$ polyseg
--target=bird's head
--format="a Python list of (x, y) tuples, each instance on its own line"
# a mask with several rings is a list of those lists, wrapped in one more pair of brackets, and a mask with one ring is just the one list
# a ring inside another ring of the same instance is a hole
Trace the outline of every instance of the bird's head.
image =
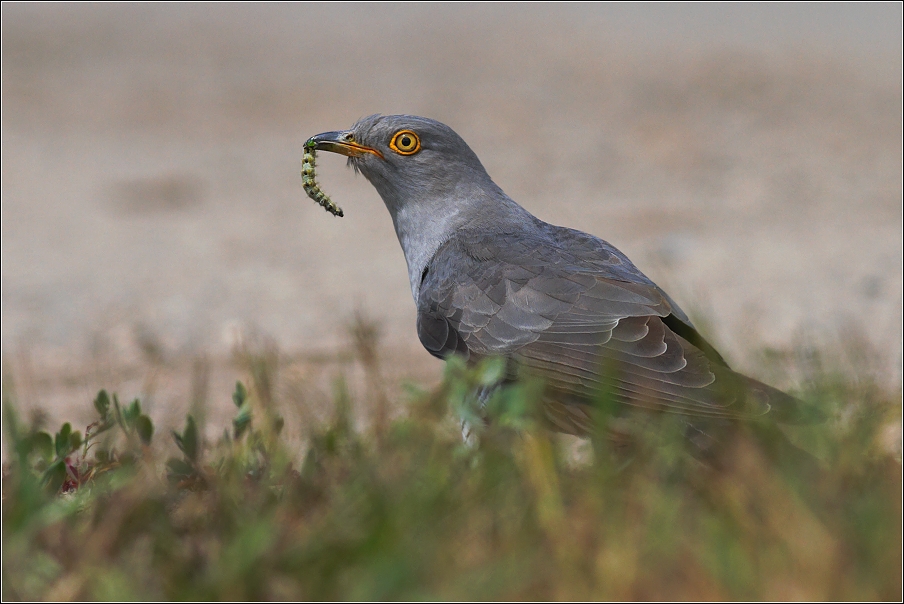
[(389, 211), (406, 258), (413, 295), (417, 302), (419, 284), (425, 267), (439, 247), (461, 229), (478, 228), (512, 232), (536, 220), (511, 199), (492, 181), (477, 156), (459, 135), (446, 125), (428, 118), (404, 115), (366, 117), (360, 120), (349, 130), (328, 132), (314, 136), (306, 144), (307, 148), (338, 153), (349, 157), (349, 164), (365, 176), (378, 191)]
[(432, 119), (406, 115), (376, 115), (360, 119), (351, 129), (322, 133), (309, 139), (308, 144), (319, 150), (337, 153), (348, 156), (350, 165), (365, 176), (377, 190), (393, 215), (403, 208), (412, 204), (429, 206), (439, 202), (446, 203), (454, 199), (459, 205), (469, 199), (479, 203), (481, 198), (498, 196), (501, 192), (489, 177), (477, 156), (459, 135), (446, 125)]

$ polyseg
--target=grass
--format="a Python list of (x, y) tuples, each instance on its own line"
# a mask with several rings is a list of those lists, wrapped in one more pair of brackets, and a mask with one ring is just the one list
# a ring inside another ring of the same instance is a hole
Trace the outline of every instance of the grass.
[[(19, 420), (11, 379), (4, 379), (4, 429), (9, 449), (3, 473), (3, 600), (346, 600), (594, 599), (599, 600), (901, 600), (902, 489), (900, 450), (887, 445), (888, 426), (901, 423), (900, 392), (887, 392), (866, 379), (845, 378), (820, 368), (797, 394), (822, 406), (831, 417), (827, 422), (782, 433), (768, 425), (734, 424), (720, 428), (718, 453), (703, 463), (688, 442), (682, 417), (626, 413), (610, 420), (629, 426), (630, 442), (617, 444), (598, 437), (582, 459), (536, 424), (537, 385), (525, 380), (499, 392), (488, 406), (492, 422), (480, 430), (476, 447), (463, 444), (456, 417), (475, 413), (474, 387), (493, 380), (500, 369), (494, 362), (470, 369), (457, 362), (448, 363), (444, 382), (432, 392), (413, 388), (405, 401), (386, 401), (373, 334), (362, 328), (357, 348), (371, 384), (371, 424), (355, 428), (356, 406), (340, 380), (336, 385), (332, 420), (306, 427), (304, 444), (289, 442), (265, 356), (249, 364), (249, 387), (238, 382), (231, 403), (235, 415), (217, 442), (203, 442), (191, 415), (178, 433), (157, 433), (137, 400), (126, 404), (102, 391), (93, 402), (97, 420), (81, 432), (66, 423), (51, 434)], [(819, 457), (819, 463), (797, 463), (785, 435)], [(388, 406), (405, 406), (393, 419)]]

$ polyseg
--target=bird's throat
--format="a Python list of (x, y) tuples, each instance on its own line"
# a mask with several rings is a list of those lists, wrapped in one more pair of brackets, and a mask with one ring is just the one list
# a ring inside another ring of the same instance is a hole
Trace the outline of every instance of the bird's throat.
[(441, 245), (451, 238), (458, 229), (466, 222), (460, 208), (448, 207), (430, 207), (434, 204), (419, 203), (405, 205), (394, 212), (390, 208), (396, 232), (407, 263), (410, 283), (413, 297), (416, 305), (418, 301), (421, 277), (425, 268)]

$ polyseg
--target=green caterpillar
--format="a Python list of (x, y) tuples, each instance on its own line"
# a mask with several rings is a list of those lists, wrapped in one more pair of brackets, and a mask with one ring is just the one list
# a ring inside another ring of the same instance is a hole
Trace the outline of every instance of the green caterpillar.
[(309, 140), (304, 145), (305, 149), (303, 157), (301, 174), (303, 181), (303, 187), (307, 195), (326, 210), (335, 216), (341, 217), (345, 216), (343, 210), (330, 199), (322, 190), (315, 180), (316, 142)]

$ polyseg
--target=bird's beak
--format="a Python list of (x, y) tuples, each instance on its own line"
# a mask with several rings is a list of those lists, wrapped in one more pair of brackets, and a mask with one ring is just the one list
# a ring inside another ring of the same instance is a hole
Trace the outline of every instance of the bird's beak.
[(383, 159), (382, 153), (375, 149), (360, 144), (354, 141), (354, 137), (350, 131), (333, 131), (316, 135), (312, 137), (306, 142), (305, 146), (312, 149), (337, 153), (350, 157), (360, 157), (367, 154), (371, 154)]

